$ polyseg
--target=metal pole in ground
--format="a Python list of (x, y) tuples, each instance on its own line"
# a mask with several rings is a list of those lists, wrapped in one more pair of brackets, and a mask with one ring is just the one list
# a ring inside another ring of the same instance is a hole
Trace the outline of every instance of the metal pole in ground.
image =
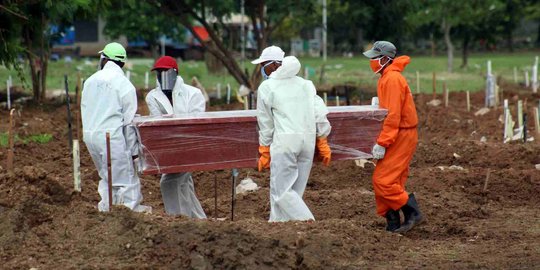
[(110, 138), (110, 134), (108, 131), (106, 134), (106, 142), (107, 158), (108, 182), (108, 199), (109, 211), (112, 211), (112, 187), (113, 189), (112, 182), (112, 166), (111, 157)]
[(236, 169), (232, 169), (232, 185), (231, 204), (231, 221), (234, 221), (234, 217), (235, 199), (235, 192), (236, 180), (239, 174), (238, 171), (238, 169), (234, 168)]
[(68, 131), (68, 140), (71, 152), (73, 149), (73, 145), (72, 126), (72, 122), (70, 106), (70, 99), (68, 85), (68, 79), (67, 75), (64, 75), (64, 82), (66, 95), (67, 111)]

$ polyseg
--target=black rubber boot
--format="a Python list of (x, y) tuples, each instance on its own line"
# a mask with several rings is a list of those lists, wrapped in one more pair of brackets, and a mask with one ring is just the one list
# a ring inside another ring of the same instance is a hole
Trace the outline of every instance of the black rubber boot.
[(400, 227), (400, 216), (399, 211), (392, 210), (388, 210), (386, 214), (387, 225), (386, 230), (392, 232), (393, 232)]
[(404, 214), (404, 222), (399, 228), (395, 230), (395, 232), (402, 233), (406, 232), (412, 229), (416, 225), (423, 221), (423, 216), (419, 209), (418, 203), (416, 201), (414, 194), (409, 194), (409, 198), (406, 204), (401, 209)]

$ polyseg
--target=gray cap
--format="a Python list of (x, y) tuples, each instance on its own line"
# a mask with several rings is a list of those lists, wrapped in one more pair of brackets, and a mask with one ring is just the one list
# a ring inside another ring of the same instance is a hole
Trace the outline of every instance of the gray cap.
[(387, 56), (393, 58), (395, 57), (397, 48), (390, 42), (386, 41), (376, 41), (373, 45), (373, 46), (370, 50), (363, 52), (364, 56), (369, 57), (367, 58), (372, 58), (380, 56)]

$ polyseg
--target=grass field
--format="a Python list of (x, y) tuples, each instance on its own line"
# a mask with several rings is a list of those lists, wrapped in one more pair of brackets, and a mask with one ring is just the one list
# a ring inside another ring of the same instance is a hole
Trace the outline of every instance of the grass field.
[[(420, 75), (420, 91), (425, 92), (432, 92), (432, 71), (437, 73), (437, 84), (438, 92), (442, 91), (442, 80), (446, 81), (450, 91), (468, 90), (475, 91), (483, 89), (485, 82), (486, 64), (487, 60), (491, 60), (494, 74), (502, 76), (506, 80), (513, 81), (513, 70), (515, 66), (518, 70), (518, 81), (524, 82), (524, 70), (530, 70), (537, 52), (523, 52), (511, 54), (495, 53), (491, 54), (475, 54), (470, 56), (468, 69), (460, 69), (461, 59), (457, 57), (454, 62), (455, 73), (446, 73), (446, 57), (441, 55), (436, 57), (424, 56), (412, 56), (412, 62), (407, 67), (404, 73), (408, 80), (412, 89), (416, 92), (416, 70)], [(325, 83), (333, 85), (346, 83), (365, 86), (376, 84), (377, 77), (370, 70), (368, 60), (362, 56), (356, 56), (352, 58), (335, 57), (329, 58), (325, 66)], [(86, 78), (96, 71), (98, 57), (94, 59), (79, 60), (71, 63), (65, 63), (64, 61), (50, 62), (47, 84), (47, 90), (64, 89), (63, 75), (68, 74), (70, 82), (70, 91), (74, 89), (77, 71), (80, 71), (82, 76)], [(234, 90), (239, 86), (234, 79), (228, 75), (220, 76), (209, 74), (203, 61), (189, 61), (180, 64), (180, 75), (189, 83), (195, 75), (207, 89), (214, 89), (216, 84), (220, 82), (223, 86), (230, 83)], [(153, 63), (153, 59), (131, 59), (127, 66), (131, 74), (131, 79), (135, 86), (144, 88), (145, 72), (149, 71)], [(320, 82), (319, 78), (322, 62), (321, 58), (301, 58), (302, 65), (307, 68), (311, 78), (317, 86)], [(16, 72), (8, 70), (4, 67), (0, 67), (0, 81), (2, 85), (1, 89), (5, 89), (5, 82), (10, 74), (13, 78), (14, 85), (21, 85), (21, 80), (16, 76)], [(26, 81), (26, 88), (30, 87), (29, 73), (28, 68), (23, 68)], [(153, 74), (149, 73), (150, 88), (155, 86)], [(247, 60), (244, 66), (251, 71), (253, 67)], [(304, 76), (305, 71), (303, 67), (300, 75)]]

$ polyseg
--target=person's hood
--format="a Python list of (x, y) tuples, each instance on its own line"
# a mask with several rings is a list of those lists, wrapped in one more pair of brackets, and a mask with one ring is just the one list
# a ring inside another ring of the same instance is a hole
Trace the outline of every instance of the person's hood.
[(395, 71), (402, 72), (405, 68), (410, 62), (410, 57), (408, 56), (399, 56), (393, 60), (393, 63), (384, 70), (383, 74), (384, 74), (390, 71)]
[(275, 71), (270, 75), (270, 78), (281, 79), (289, 78), (293, 77), (297, 75), (301, 68), (301, 65), (298, 59), (294, 56), (288, 56), (283, 58), (282, 65)]

